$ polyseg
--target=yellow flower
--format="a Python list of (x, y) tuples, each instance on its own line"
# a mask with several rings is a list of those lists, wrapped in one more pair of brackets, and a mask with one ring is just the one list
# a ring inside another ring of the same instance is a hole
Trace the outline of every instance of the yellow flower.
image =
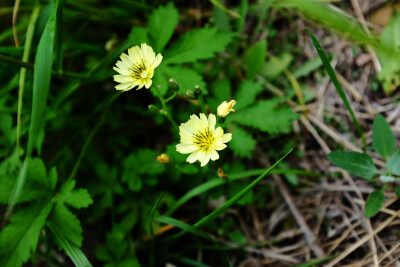
[(217, 116), (220, 117), (226, 117), (230, 112), (234, 112), (235, 110), (231, 108), (236, 104), (236, 102), (235, 100), (231, 100), (229, 103), (226, 101), (225, 101), (218, 106), (217, 111)]
[(154, 74), (154, 70), (161, 62), (163, 57), (160, 53), (155, 57), (155, 53), (151, 47), (144, 43), (142, 43), (140, 49), (138, 45), (128, 49), (128, 54), (122, 53), (120, 57), (122, 61), (118, 61), (113, 69), (119, 73), (119, 75), (114, 75), (114, 81), (121, 83), (116, 86), (117, 90), (127, 91), (137, 86), (137, 90), (141, 89), (144, 85), (148, 90), (152, 83), (152, 78)]
[(187, 162), (193, 163), (197, 160), (201, 162), (201, 167), (205, 166), (209, 161), (210, 159), (214, 161), (219, 158), (218, 151), (228, 147), (224, 144), (230, 141), (232, 137), (231, 133), (224, 134), (222, 127), (215, 129), (216, 121), (216, 117), (214, 114), (210, 114), (208, 118), (201, 112), (200, 118), (195, 115), (191, 115), (189, 120), (185, 123), (182, 123), (179, 128), (180, 132), (180, 144), (176, 145), (177, 151), (183, 154), (187, 154), (191, 153), (187, 159)]

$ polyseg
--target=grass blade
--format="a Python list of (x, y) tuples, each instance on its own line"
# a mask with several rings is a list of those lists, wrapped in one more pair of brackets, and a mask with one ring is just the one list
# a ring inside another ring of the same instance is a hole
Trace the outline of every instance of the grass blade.
[(50, 221), (46, 223), (46, 224), (52, 232), (56, 238), (61, 247), (65, 250), (66, 254), (70, 257), (76, 267), (89, 267), (93, 266), (91, 264), (86, 257), (79, 247), (70, 242), (69, 241), (58, 229), (55, 224), (54, 224)]
[(366, 146), (366, 140), (364, 135), (351, 107), (343, 89), (342, 88), (336, 76), (335, 72), (330, 63), (325, 53), (321, 47), (319, 43), (311, 32), (308, 28), (306, 28), (307, 32), (308, 32), (317, 51), (325, 68), (333, 83), (336, 89), (347, 109), (349, 111), (352, 118), (354, 124), (362, 140), (364, 149)]
[(273, 165), (269, 168), (261, 175), (250, 184), (229, 200), (217, 209), (194, 224), (194, 227), (199, 227), (213, 220), (223, 213), (230, 207), (238, 201), (247, 193), (259, 182), (277, 166), (285, 157), (291, 153), (293, 149), (291, 149)]
[(25, 182), (27, 172), (26, 171), (28, 163), (34, 148), (37, 143), (37, 139), (39, 135), (41, 121), (46, 106), (46, 102), (50, 85), (52, 66), (53, 52), (55, 36), (57, 11), (59, 7), (59, 1), (56, 0), (54, 6), (39, 42), (36, 54), (34, 66), (33, 87), (33, 97), (31, 119), (28, 140), (28, 146), (25, 159), (24, 164), (17, 178), (13, 191), (10, 196), (10, 198), (5, 216), (6, 220), (10, 215), (19, 197)]

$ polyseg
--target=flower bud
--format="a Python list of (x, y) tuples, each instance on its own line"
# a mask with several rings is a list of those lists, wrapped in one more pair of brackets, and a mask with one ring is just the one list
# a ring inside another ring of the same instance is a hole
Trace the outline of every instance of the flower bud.
[(236, 104), (236, 102), (235, 100), (231, 100), (229, 103), (226, 101), (225, 101), (218, 106), (217, 111), (217, 116), (220, 117), (226, 117), (230, 112), (234, 112), (235, 110), (231, 108)]
[(194, 100), (198, 99), (198, 95), (193, 91), (192, 90), (188, 90), (187, 92), (186, 90), (186, 96), (190, 99)]
[(174, 78), (170, 78), (168, 82), (169, 89), (170, 89), (175, 92), (178, 92), (179, 90), (179, 86), (177, 82)]
[(170, 160), (168, 156), (169, 155), (167, 155), (163, 153), (164, 154), (162, 154), (158, 156), (157, 155), (157, 159), (160, 163), (164, 163), (166, 164), (170, 162)]
[(195, 94), (196, 92), (197, 96), (201, 96), (202, 95), (202, 91), (200, 87), (197, 85), (195, 87)]
[(148, 109), (153, 112), (158, 112), (159, 110), (156, 106), (151, 104), (151, 105), (148, 106)]

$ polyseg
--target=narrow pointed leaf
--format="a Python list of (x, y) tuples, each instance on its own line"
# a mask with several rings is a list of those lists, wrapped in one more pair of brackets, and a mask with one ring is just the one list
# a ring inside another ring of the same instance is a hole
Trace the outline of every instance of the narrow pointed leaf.
[(383, 116), (382, 115), (378, 115), (375, 119), (373, 125), (373, 134), (372, 138), (373, 142), (373, 146), (376, 152), (378, 152), (382, 157), (386, 159), (395, 151), (396, 147), (396, 141), (392, 131), (391, 131), (390, 127)]
[(365, 205), (365, 215), (367, 218), (371, 218), (373, 216), (378, 213), (378, 212), (382, 207), (385, 201), (385, 198), (383, 189), (378, 189), (380, 190), (376, 190), (371, 193)]

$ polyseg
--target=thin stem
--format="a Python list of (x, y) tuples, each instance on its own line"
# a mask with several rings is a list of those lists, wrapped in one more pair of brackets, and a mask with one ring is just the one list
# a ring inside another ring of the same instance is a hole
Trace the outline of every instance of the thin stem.
[(202, 111), (205, 115), (208, 115), (205, 105), (203, 96), (201, 94), (198, 98), (198, 100), (199, 100)]
[[(17, 155), (19, 155), (20, 142), (21, 124), (22, 102), (23, 98), (25, 81), (26, 73), (26, 68), (21, 68), (20, 72), (19, 81), (18, 101), (17, 116), (17, 126), (16, 141), (16, 145)], [(29, 54), (31, 47), (36, 22), (40, 10), (40, 6), (36, 2), (30, 20), (27, 31), (22, 61), (27, 62), (29, 58)]]
[(157, 86), (153, 86), (153, 87), (157, 93), (157, 94), (162, 106), (162, 108), (164, 111), (162, 114), (166, 116), (167, 118), (171, 123), (174, 127), (178, 128), (178, 125), (172, 117), (168, 110), (166, 103), (167, 102), (164, 98), (161, 93), (158, 89)]
[(166, 103), (170, 101), (175, 98), (178, 93), (177, 91), (175, 92), (174, 93), (174, 94), (165, 100)]

